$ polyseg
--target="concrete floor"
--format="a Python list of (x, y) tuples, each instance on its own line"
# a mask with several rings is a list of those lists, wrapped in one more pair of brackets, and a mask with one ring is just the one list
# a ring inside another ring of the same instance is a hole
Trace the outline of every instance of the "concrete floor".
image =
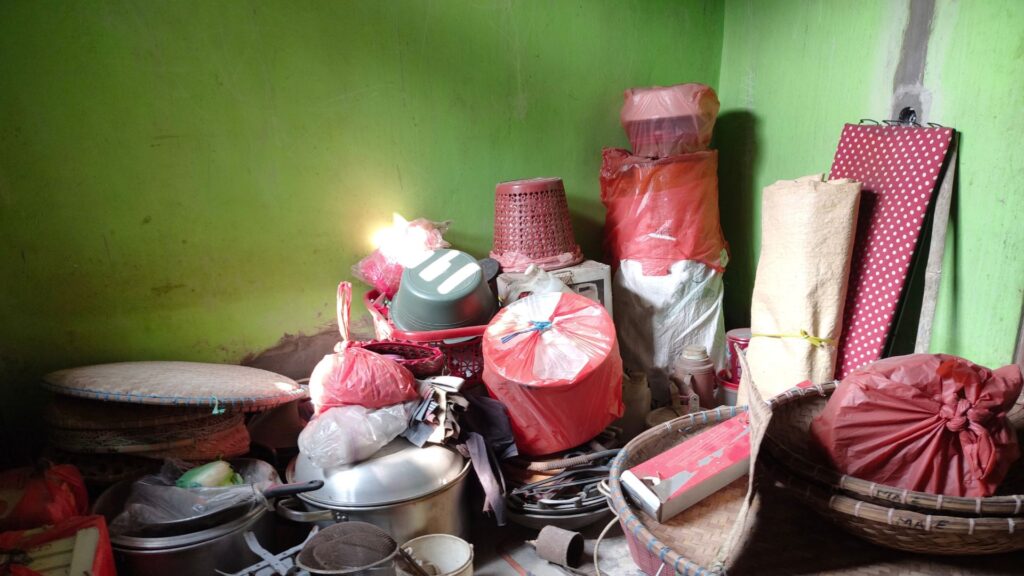
[[(479, 518), (474, 528), (475, 576), (565, 576), (570, 573), (538, 558), (532, 546), (525, 542), (536, 538), (538, 531), (511, 524), (500, 528), (494, 525), (494, 520)], [(645, 576), (632, 561), (623, 535), (617, 521), (603, 539), (599, 550), (602, 574), (610, 576)], [(596, 539), (602, 530), (612, 519), (610, 512), (600, 521), (582, 530), (585, 540), (584, 564), (578, 569), (590, 574), (594, 574), (593, 552)]]

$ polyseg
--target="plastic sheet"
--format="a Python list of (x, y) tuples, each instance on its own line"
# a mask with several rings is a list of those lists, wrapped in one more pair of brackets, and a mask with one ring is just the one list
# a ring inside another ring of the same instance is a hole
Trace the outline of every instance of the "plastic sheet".
[(666, 275), (674, 263), (684, 260), (696, 260), (722, 273), (727, 262), (727, 247), (719, 221), (717, 166), (717, 151), (710, 151), (679, 155), (656, 161), (630, 155), (626, 150), (604, 149), (601, 173), (601, 200), (607, 210), (604, 232), (605, 252), (614, 268), (626, 258), (641, 263), (645, 275)]
[(705, 346), (717, 368), (722, 369), (725, 363), (724, 322), (722, 311), (723, 281), (721, 273), (699, 262), (684, 261), (673, 264), (666, 275), (645, 275), (640, 261), (624, 260), (614, 278), (614, 293), (616, 325), (620, 337), (623, 361), (627, 370), (638, 370), (646, 373), (654, 401), (660, 406), (670, 402), (670, 380), (674, 378), (672, 366), (688, 344)]
[(348, 323), (351, 301), (351, 284), (343, 282), (338, 286), (337, 305), (338, 319), (342, 340), (335, 348), (335, 352), (324, 357), (316, 366), (310, 378), (309, 391), (311, 399), (319, 414), (333, 407), (357, 405), (372, 409), (379, 408), (418, 398), (415, 378), (408, 370), (396, 362), (363, 348), (350, 346), (348, 340)]
[(406, 402), (378, 409), (370, 409), (360, 406), (347, 406), (332, 408), (320, 414), (310, 421), (300, 434), (298, 440), (299, 449), (318, 467), (327, 468), (352, 464), (369, 458), (408, 428), (409, 420), (418, 402)]
[(958, 357), (946, 355), (915, 354), (882, 360), (854, 372), (844, 379), (811, 427), (813, 438), (839, 471), (859, 478), (906, 489), (960, 497), (980, 497), (992, 495), (1019, 454), (1017, 436), (1005, 417), (1022, 390), (1021, 368), (1012, 365), (993, 371)]
[(659, 158), (679, 154), (706, 150), (710, 142), (715, 121), (719, 108), (719, 102), (713, 89), (703, 84), (689, 83), (666, 87), (634, 88), (626, 91), (620, 117), (623, 127), (626, 131), (635, 155), (654, 158)]
[(548, 454), (578, 445), (591, 439), (622, 414), (622, 363), (612, 320), (601, 305), (576, 294), (549, 293), (530, 296), (507, 306), (493, 319), (483, 337), (484, 381), (490, 393), (507, 406), (519, 452), (530, 455)]
[(54, 524), (72, 517), (86, 514), (89, 505), (88, 496), (83, 478), (74, 465), (62, 464), (39, 469), (21, 468), (0, 472), (0, 530), (19, 530), (35, 528), (47, 524)]
[(114, 535), (133, 535), (163, 527), (171, 523), (183, 523), (238, 506), (267, 506), (262, 491), (281, 481), (271, 465), (263, 461), (246, 459), (232, 462), (236, 472), (242, 476), (244, 483), (232, 486), (207, 488), (179, 488), (174, 483), (188, 468), (179, 462), (166, 460), (160, 473), (141, 478), (134, 483), (121, 513), (111, 521), (110, 532)]
[(525, 270), (519, 277), (509, 283), (507, 289), (507, 295), (504, 301), (505, 305), (532, 294), (555, 293), (572, 293), (574, 292), (553, 274), (541, 268), (531, 264)]
[[(71, 517), (39, 530), (12, 531), (0, 533), (0, 549), (6, 552), (15, 551), (25, 552), (29, 558), (34, 558), (36, 549), (42, 549), (37, 564), (46, 568), (38, 571), (18, 563), (20, 554), (12, 554), (11, 562), (2, 564), (3, 574), (13, 576), (40, 576), (56, 574), (63, 568), (70, 569), (79, 557), (61, 546), (53, 547), (47, 546), (62, 540), (75, 538), (78, 533), (84, 530), (96, 530), (98, 534), (95, 551), (91, 564), (83, 573), (92, 576), (117, 576), (108, 530), (104, 518), (98, 515)], [(63, 556), (69, 565), (63, 567), (58, 559)], [(87, 551), (82, 550), (82, 557), (87, 558)]]

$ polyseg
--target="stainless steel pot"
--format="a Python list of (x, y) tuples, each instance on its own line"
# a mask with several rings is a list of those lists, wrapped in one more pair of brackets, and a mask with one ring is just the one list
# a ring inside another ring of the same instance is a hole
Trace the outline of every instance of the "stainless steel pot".
[[(261, 560), (249, 548), (244, 540), (244, 532), (252, 530), (260, 541), (267, 542), (274, 536), (274, 516), (266, 514), (267, 508), (254, 505), (250, 510), (234, 519), (218, 526), (189, 534), (168, 537), (146, 538), (119, 536), (111, 536), (111, 544), (117, 558), (119, 573), (124, 575), (167, 576), (178, 576), (186, 574), (216, 574), (216, 570), (235, 572)], [(124, 481), (113, 486), (99, 496), (94, 505), (94, 513), (104, 515), (108, 522), (120, 513), (131, 490), (132, 481)]]
[(324, 488), (279, 501), (277, 505), (278, 514), (292, 521), (316, 523), (323, 526), (342, 521), (355, 520), (371, 523), (387, 531), (400, 543), (425, 534), (442, 533), (464, 537), (468, 528), (467, 508), (464, 504), (465, 484), (471, 463), (450, 449), (435, 445), (419, 448), (400, 438), (389, 444), (370, 459), (354, 465), (320, 469), (301, 453), (289, 466), (286, 475), (288, 482), (324, 481)]

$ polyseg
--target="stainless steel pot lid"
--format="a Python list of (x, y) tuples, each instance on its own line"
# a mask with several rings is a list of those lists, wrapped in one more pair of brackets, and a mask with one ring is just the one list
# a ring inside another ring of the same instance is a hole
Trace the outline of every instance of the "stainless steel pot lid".
[(458, 479), (466, 469), (465, 459), (453, 450), (437, 445), (429, 445), (419, 449), (403, 438), (397, 438), (368, 460), (352, 465), (322, 469), (314, 465), (306, 455), (300, 453), (294, 462), (293, 470), (289, 470), (297, 483), (312, 480), (324, 480), (324, 487), (318, 490), (299, 494), (299, 498), (324, 507), (366, 507), (386, 505), (415, 499), (435, 493)]

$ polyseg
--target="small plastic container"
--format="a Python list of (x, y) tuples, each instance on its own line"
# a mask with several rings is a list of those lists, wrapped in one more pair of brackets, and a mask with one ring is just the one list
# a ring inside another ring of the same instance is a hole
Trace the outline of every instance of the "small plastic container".
[(736, 406), (738, 401), (738, 393), (739, 383), (731, 382), (724, 380), (720, 380), (718, 390), (719, 401), (726, 406)]

